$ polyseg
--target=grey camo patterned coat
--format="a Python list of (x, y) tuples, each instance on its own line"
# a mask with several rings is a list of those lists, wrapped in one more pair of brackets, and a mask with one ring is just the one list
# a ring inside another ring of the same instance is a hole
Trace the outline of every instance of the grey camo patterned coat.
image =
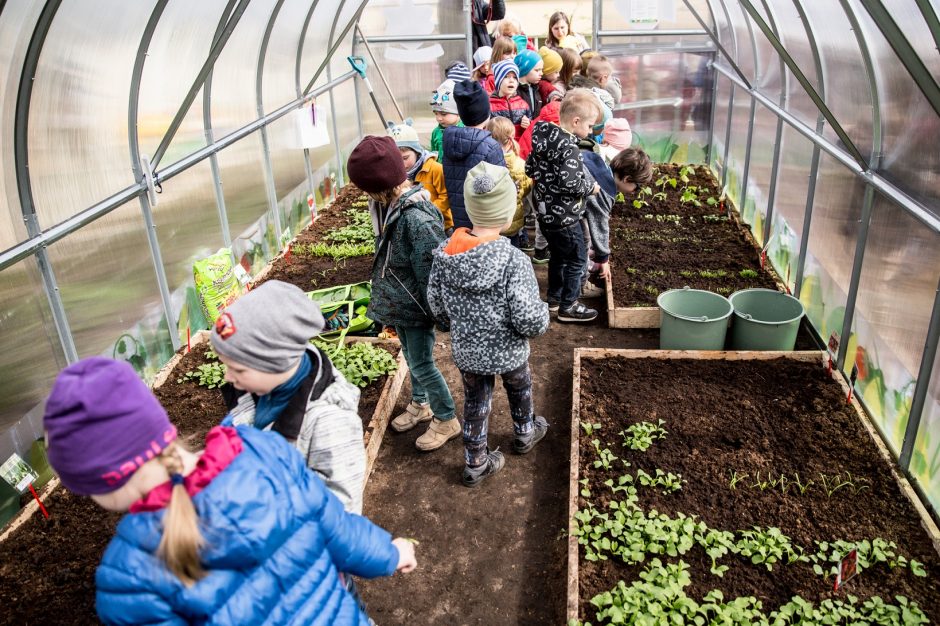
[(526, 362), (529, 356), (528, 338), (539, 336), (547, 331), (549, 324), (547, 304), (540, 299), (538, 284), (528, 257), (510, 244), (508, 239), (502, 237), (495, 241), (483, 243), (463, 253), (450, 255), (445, 252), (446, 241), (434, 251), (428, 287), (428, 303), (435, 315), (450, 320), (453, 357), (459, 370), (479, 374), (498, 374), (513, 370)]

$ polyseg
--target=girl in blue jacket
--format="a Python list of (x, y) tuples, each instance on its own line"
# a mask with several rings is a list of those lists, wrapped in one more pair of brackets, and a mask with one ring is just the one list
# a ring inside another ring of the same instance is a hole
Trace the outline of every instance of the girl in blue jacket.
[(126, 363), (94, 356), (62, 370), (53, 386), (44, 417), (49, 459), (66, 487), (78, 495), (88, 495), (107, 510), (130, 512), (121, 521), (96, 573), (98, 615), (105, 624), (368, 624), (369, 620), (342, 586), (339, 570), (367, 578), (411, 571), (416, 565), (413, 547), (407, 540), (396, 539), (361, 516), (345, 513), (340, 502), (306, 466), (302, 457), (279, 435), (250, 428), (215, 427), (208, 433), (204, 450), (196, 455), (177, 444), (177, 434), (159, 403)]

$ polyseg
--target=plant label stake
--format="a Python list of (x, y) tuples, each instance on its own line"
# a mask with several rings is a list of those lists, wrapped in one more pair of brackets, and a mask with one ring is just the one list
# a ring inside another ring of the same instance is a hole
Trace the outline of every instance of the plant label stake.
[(858, 573), (857, 566), (857, 550), (853, 548), (839, 563), (834, 584), (834, 591), (837, 592), (852, 578)]
[(839, 346), (839, 334), (834, 330), (830, 336), (827, 346), (828, 350), (828, 357), (827, 372), (831, 377), (833, 366), (833, 356), (837, 354)]
[(308, 206), (311, 216), (311, 221), (315, 221), (316, 219), (315, 198), (313, 193), (309, 193), (307, 197), (307, 202)]
[(187, 328), (187, 348), (186, 353), (192, 352), (191, 351), (191, 329), (188, 325)]
[(790, 296), (791, 292), (789, 285), (790, 275), (790, 266), (788, 263), (786, 270), (785, 286), (786, 292)]
[(14, 453), (0, 466), (0, 477), (19, 493), (24, 493), (28, 488), (38, 503), (45, 517), (49, 517), (48, 513), (39, 499), (38, 495), (32, 483), (38, 479), (38, 475), (33, 468), (26, 463), (18, 454)]
[(45, 518), (49, 519), (50, 515), (40, 499), (32, 483), (29, 484), (29, 489), (32, 494)]
[(859, 370), (856, 363), (851, 370), (849, 385), (849, 391), (847, 397), (847, 403), (850, 403), (852, 399), (854, 390), (854, 385), (858, 377)]
[(284, 257), (287, 264), (292, 264), (291, 256), (292, 250), (292, 244), (288, 243), (288, 245), (285, 253), (285, 257)]

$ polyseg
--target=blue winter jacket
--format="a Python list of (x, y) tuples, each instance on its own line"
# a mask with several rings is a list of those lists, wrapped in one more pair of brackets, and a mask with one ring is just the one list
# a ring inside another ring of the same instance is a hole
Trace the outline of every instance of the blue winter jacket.
[(393, 574), (399, 557), (388, 533), (363, 517), (344, 512), (342, 504), (305, 465), (303, 457), (280, 435), (247, 427), (236, 428), (243, 445), (242, 451), (193, 498), (206, 544), (200, 555), (208, 575), (189, 588), (167, 570), (155, 553), (161, 538), (163, 511), (127, 514), (121, 521), (96, 573), (98, 617), (107, 624), (243, 624), (366, 625), (369, 621), (340, 583), (339, 570), (367, 578)]
[(446, 188), (454, 222), (454, 228), (462, 227), (473, 228), (467, 215), (464, 200), (463, 187), (468, 171), (480, 162), (485, 161), (495, 165), (506, 166), (502, 148), (492, 137), (488, 131), (476, 128), (452, 126), (444, 129), (443, 147), (444, 153), (442, 162)]

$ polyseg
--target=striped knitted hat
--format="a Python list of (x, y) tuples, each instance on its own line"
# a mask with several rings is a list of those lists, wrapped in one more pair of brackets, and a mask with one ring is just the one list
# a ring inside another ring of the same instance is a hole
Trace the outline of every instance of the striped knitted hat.
[(499, 93), (500, 86), (503, 80), (511, 73), (515, 74), (518, 81), (520, 75), (520, 71), (517, 65), (511, 60), (497, 62), (493, 67), (493, 71), (495, 83), (495, 93)]
[(455, 82), (459, 82), (463, 80), (467, 80), (471, 78), (471, 73), (468, 67), (462, 61), (454, 61), (445, 69), (446, 78)]

